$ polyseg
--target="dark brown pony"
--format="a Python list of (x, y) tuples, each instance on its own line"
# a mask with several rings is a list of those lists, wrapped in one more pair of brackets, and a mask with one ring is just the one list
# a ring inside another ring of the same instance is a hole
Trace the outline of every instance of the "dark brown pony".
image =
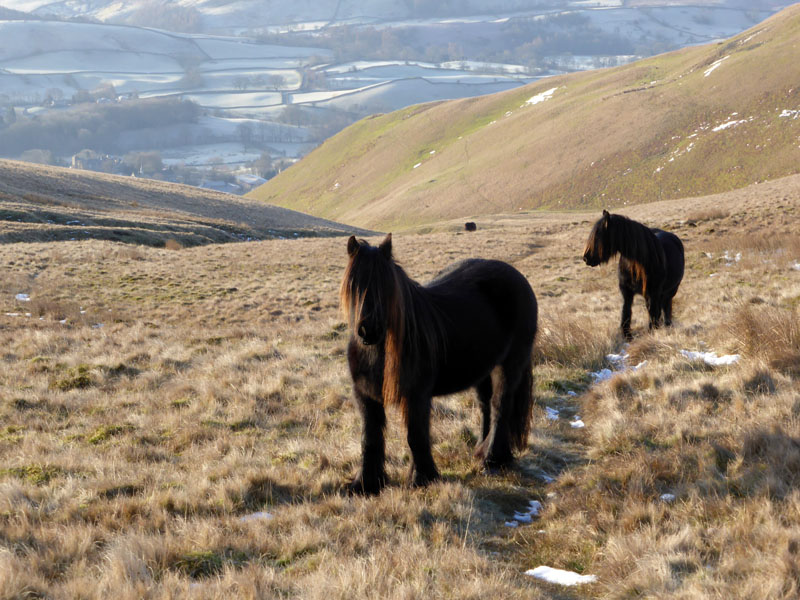
[(631, 314), (634, 295), (639, 294), (644, 295), (649, 315), (649, 329), (660, 327), (662, 311), (666, 327), (672, 325), (672, 302), (684, 274), (684, 250), (682, 242), (676, 235), (656, 228), (650, 228), (624, 216), (611, 214), (604, 210), (603, 215), (594, 225), (586, 242), (583, 259), (586, 264), (593, 267), (607, 262), (616, 255), (620, 255), (618, 270), (619, 287), (623, 298), (621, 329), (625, 338), (631, 339)]
[(501, 261), (469, 259), (450, 266), (425, 287), (410, 279), (392, 257), (392, 241), (390, 233), (377, 248), (352, 236), (347, 245), (349, 260), (341, 285), (341, 304), (352, 331), (347, 354), (356, 399), (363, 419), (361, 471), (350, 484), (350, 491), (375, 495), (386, 485), (384, 432), (386, 421), (384, 406), (391, 403), (400, 406), (407, 425), (407, 439), (412, 455), (409, 484), (423, 486), (439, 477), (431, 452), (430, 421), (432, 397), (476, 387), (482, 412), (482, 439), (475, 452), (491, 470), (513, 462), (513, 449), (522, 450), (527, 446), (532, 400), (531, 351), (537, 327), (537, 304), (533, 291), (522, 273)]

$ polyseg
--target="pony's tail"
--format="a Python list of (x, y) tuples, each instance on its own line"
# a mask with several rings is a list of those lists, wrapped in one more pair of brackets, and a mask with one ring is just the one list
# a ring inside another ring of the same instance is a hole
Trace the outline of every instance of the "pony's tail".
[(533, 400), (533, 380), (531, 358), (529, 357), (524, 367), (520, 381), (513, 395), (510, 418), (510, 430), (511, 442), (514, 449), (521, 451), (527, 447), (530, 428), (531, 416)]

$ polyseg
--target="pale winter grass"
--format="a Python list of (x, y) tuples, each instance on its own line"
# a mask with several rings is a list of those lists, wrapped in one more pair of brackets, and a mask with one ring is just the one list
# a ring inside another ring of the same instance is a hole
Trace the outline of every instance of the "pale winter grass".
[[(434, 455), (444, 479), (422, 491), (402, 486), (409, 460), (401, 418), (390, 409), (387, 431), (390, 486), (377, 498), (350, 498), (341, 491), (358, 466), (360, 430), (344, 356), (347, 335), (336, 296), (345, 261), (345, 239), (306, 239), (167, 250), (96, 242), (0, 245), (3, 276), (0, 280), (0, 597), (169, 598), (287, 597), (318, 598), (637, 597), (793, 598), (800, 587), (800, 388), (797, 384), (799, 273), (790, 267), (800, 256), (790, 237), (757, 249), (741, 246), (732, 222), (747, 211), (749, 227), (798, 226), (796, 209), (776, 214), (754, 200), (750, 205), (727, 204), (696, 227), (684, 223), (676, 203), (646, 207), (637, 218), (678, 232), (687, 244), (687, 273), (676, 303), (675, 328), (648, 334), (641, 298), (634, 303), (634, 341), (628, 348), (629, 364), (648, 363), (594, 386), (588, 373), (610, 365), (604, 355), (623, 349), (617, 332), (620, 304), (614, 267), (588, 269), (579, 258), (593, 215), (524, 215), (492, 219), (469, 235), (448, 224), (435, 233), (395, 236), (395, 253), (411, 276), (424, 282), (453, 260), (473, 255), (511, 260), (530, 280), (539, 300), (540, 330), (535, 349), (536, 404), (529, 449), (511, 472), (487, 476), (471, 458), (480, 422), (471, 392), (437, 400), (433, 417)], [(564, 591), (522, 575), (540, 564), (598, 575), (598, 583)], [(742, 354), (738, 364), (711, 368), (680, 356), (680, 349)], [(545, 505), (538, 521), (512, 529), (503, 525), (534, 498)], [(720, 248), (744, 254), (730, 265), (719, 259)], [(545, 418), (545, 407), (560, 411), (558, 421)], [(575, 414), (587, 424), (582, 430), (570, 426)], [(272, 518), (241, 520), (266, 511)], [(16, 300), (16, 293), (30, 294), (30, 303)]]

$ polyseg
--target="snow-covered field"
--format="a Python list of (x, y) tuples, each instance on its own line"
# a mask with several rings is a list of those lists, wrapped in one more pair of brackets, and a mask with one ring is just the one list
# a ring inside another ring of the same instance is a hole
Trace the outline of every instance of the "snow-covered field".
[(240, 143), (222, 143), (193, 146), (187, 146), (162, 152), (164, 163), (169, 165), (182, 164), (189, 166), (199, 166), (240, 165), (256, 159), (260, 156), (261, 151), (244, 151)]

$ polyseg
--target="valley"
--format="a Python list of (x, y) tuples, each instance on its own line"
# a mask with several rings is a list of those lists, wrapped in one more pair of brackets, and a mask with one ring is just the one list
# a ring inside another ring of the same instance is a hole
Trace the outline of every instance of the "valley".
[[(580, 3), (507, 2), (489, 11), (480, 2), (464, 3), (455, 16), (441, 16), (431, 6), (403, 7), (384, 3), (302, 3), (289, 9), (249, 2), (229, 3), (183, 2), (168, 9), (155, 3), (69, 2), (6, 2), (2, 6), (31, 14), (0, 22), (0, 128), (0, 154), (8, 158), (173, 181), (243, 195), (278, 174), (339, 130), (364, 117), (427, 102), (478, 96), (514, 89), (542, 78), (574, 71), (624, 64), (661, 51), (729, 37), (769, 16), (779, 6), (695, 6), (673, 1), (651, 6), (613, 2)], [(170, 102), (193, 102), (194, 109), (163, 125), (156, 117)], [(120, 104), (119, 111), (131, 111), (133, 104), (142, 121), (118, 127), (109, 104)], [(154, 29), (156, 16), (163, 20), (162, 29)]]

